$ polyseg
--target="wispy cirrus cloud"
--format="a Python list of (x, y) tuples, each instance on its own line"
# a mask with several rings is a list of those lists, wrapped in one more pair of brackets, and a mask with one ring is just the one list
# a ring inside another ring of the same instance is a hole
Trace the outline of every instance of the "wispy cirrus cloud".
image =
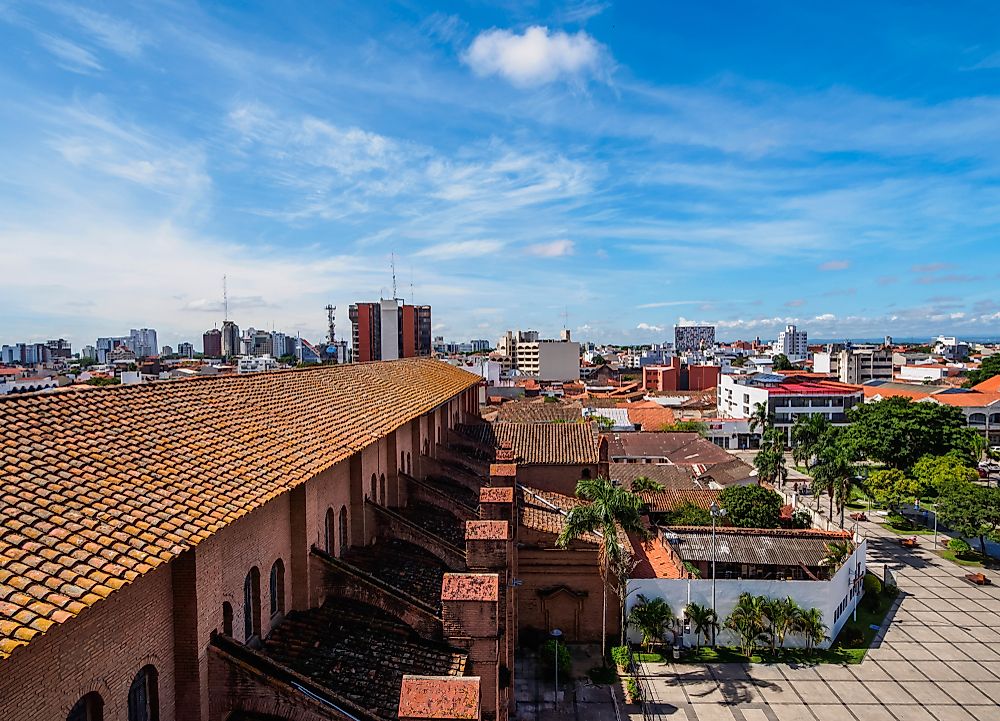
[(466, 258), (486, 256), (499, 252), (503, 249), (505, 243), (495, 240), (469, 240), (467, 241), (446, 242), (429, 246), (416, 251), (414, 255), (418, 257), (460, 261)]
[(822, 271), (842, 271), (850, 268), (850, 262), (847, 260), (831, 260), (823, 263), (818, 266), (818, 269)]
[(526, 247), (525, 252), (530, 255), (546, 258), (551, 258), (562, 257), (572, 255), (575, 249), (575, 245), (573, 241), (568, 239), (561, 239), (548, 242), (533, 244)]

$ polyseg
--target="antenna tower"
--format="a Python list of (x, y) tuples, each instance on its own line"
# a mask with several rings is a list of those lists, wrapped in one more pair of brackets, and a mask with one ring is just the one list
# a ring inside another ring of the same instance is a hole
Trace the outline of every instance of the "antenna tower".
[(563, 319), (563, 329), (565, 330), (568, 325), (568, 306), (564, 306), (564, 311), (561, 315)]
[(392, 279), (393, 299), (397, 299), (397, 286), (395, 268), (394, 255), (394, 251), (391, 255), (391, 267)]
[(227, 281), (227, 277), (225, 274), (223, 277), (223, 284), (224, 306), (224, 321), (229, 321), (228, 304)]
[(335, 314), (336, 306), (329, 304), (324, 308), (327, 312), (328, 324), (328, 342), (331, 346), (335, 344)]

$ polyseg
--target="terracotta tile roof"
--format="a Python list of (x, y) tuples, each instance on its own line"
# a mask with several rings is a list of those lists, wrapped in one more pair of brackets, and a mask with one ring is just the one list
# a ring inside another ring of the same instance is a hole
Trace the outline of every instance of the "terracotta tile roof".
[(635, 551), (636, 565), (630, 574), (631, 578), (654, 578), (677, 579), (684, 578), (685, 574), (669, 551), (664, 548), (657, 538), (640, 542), (633, 540)]
[(972, 391), (968, 392), (944, 392), (933, 395), (928, 400), (952, 406), (977, 408), (991, 406), (1000, 402), (1000, 392), (988, 393)]
[(499, 597), (499, 578), (498, 574), (474, 573), (446, 573), (442, 581), (441, 596), (441, 601), (497, 601)]
[(465, 720), (478, 719), (480, 710), (480, 677), (445, 677), (403, 676), (398, 711), (398, 718), (431, 719), (460, 719)]
[(609, 467), (609, 474), (612, 480), (618, 481), (629, 487), (636, 478), (645, 477), (658, 482), (666, 488), (679, 490), (688, 489), (694, 489), (698, 487), (692, 466), (682, 465), (634, 463), (611, 463)]
[(561, 423), (535, 424), (505, 423), (486, 424), (462, 427), (461, 431), (488, 447), (500, 448), (502, 443), (511, 443), (515, 462), (524, 465), (584, 465), (597, 463), (599, 434), (595, 422), (569, 424)]
[(689, 489), (685, 490), (665, 489), (661, 491), (643, 491), (638, 494), (651, 513), (666, 513), (674, 510), (683, 503), (690, 503), (701, 508), (708, 509), (712, 502), (717, 500), (721, 491), (706, 489)]
[(710, 465), (698, 479), (704, 481), (713, 481), (719, 485), (724, 486), (744, 481), (754, 476), (755, 468), (738, 458), (732, 457), (728, 461)]
[(666, 459), (672, 463), (680, 465), (712, 465), (732, 460), (733, 456), (713, 443), (701, 437), (696, 433), (666, 432), (640, 432), (638, 433), (610, 433), (604, 434), (609, 440), (609, 453), (611, 458), (635, 458)]
[[(588, 503), (575, 497), (523, 486), (519, 486), (520, 494), (519, 511), (519, 522), (526, 528), (558, 536), (565, 526), (566, 516), (573, 507)], [(603, 538), (597, 533), (585, 533), (577, 539), (590, 544), (599, 545)], [(632, 552), (632, 544), (626, 534), (619, 528), (619, 537), (627, 551)]]
[(974, 386), (973, 385), (973, 390), (984, 393), (991, 393), (1000, 392), (1000, 375), (997, 375), (982, 382)]
[(582, 421), (582, 408), (580, 404), (565, 404), (553, 402), (535, 401), (513, 401), (500, 406), (497, 419), (499, 422), (526, 423), (577, 422)]
[(630, 422), (640, 426), (640, 430), (651, 431), (658, 431), (665, 425), (673, 424), (676, 420), (672, 410), (651, 401), (645, 401), (637, 403), (625, 405)]
[(5, 397), (0, 402), (0, 515), (5, 519), (0, 551), (0, 660), (53, 624), (63, 622), (258, 507), (478, 382), (479, 377), (433, 359), (408, 360), (213, 377), (131, 386), (110, 386), (87, 393)]

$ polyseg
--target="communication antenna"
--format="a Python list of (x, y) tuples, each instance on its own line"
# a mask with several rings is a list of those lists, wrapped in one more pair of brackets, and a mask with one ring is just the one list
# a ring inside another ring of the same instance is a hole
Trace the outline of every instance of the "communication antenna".
[(329, 304), (325, 308), (328, 318), (328, 342), (331, 346), (335, 344), (335, 314), (336, 306)]
[(411, 304), (416, 305), (415, 297), (414, 293), (413, 274), (413, 268), (411, 262), (410, 271), (410, 286)]
[(563, 319), (563, 329), (565, 330), (568, 325), (568, 306), (564, 306), (564, 311), (561, 315)]
[(395, 269), (394, 256), (394, 251), (391, 255), (391, 267), (392, 279), (393, 299), (397, 299), (397, 286)]
[(226, 274), (223, 277), (223, 284), (224, 306), (224, 320), (227, 321), (229, 320), (228, 307), (227, 279)]

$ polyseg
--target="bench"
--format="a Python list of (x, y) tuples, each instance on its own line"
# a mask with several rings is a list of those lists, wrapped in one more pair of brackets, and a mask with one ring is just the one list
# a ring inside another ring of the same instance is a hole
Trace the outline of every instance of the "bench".
[(990, 585), (992, 581), (982, 573), (974, 573), (966, 575), (965, 579), (971, 583), (981, 586)]

